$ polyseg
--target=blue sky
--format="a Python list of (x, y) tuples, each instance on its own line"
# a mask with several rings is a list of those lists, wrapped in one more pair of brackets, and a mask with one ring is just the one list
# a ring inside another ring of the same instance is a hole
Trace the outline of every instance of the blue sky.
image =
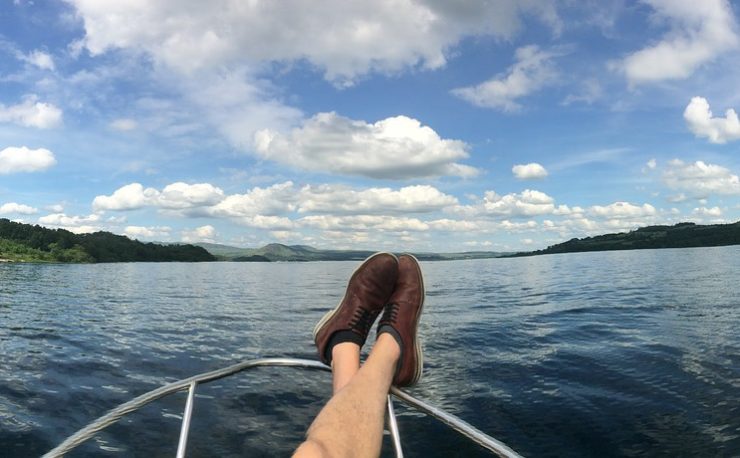
[(323, 247), (431, 251), (538, 249), (574, 237), (629, 230), (651, 224), (735, 222), (740, 219), (740, 123), (735, 110), (740, 109), (740, 6), (724, 0), (564, 1), (471, 0), (269, 1), (7, 0), (0, 7), (0, 217), (80, 232), (106, 230), (147, 241), (205, 241), (251, 247), (273, 242)]

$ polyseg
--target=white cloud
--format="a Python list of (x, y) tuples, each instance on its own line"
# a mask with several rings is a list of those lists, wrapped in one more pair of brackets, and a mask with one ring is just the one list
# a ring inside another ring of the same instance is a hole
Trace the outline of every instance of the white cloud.
[(475, 232), (481, 230), (481, 224), (474, 221), (460, 220), (456, 220), (445, 218), (441, 219), (433, 220), (427, 223), (431, 229), (439, 231), (450, 232)]
[(548, 173), (546, 169), (541, 165), (537, 163), (530, 163), (523, 165), (515, 165), (512, 169), (514, 176), (518, 179), (522, 180), (535, 179), (539, 179), (547, 177)]
[(291, 231), (271, 231), (269, 235), (275, 239), (286, 241), (284, 240), (296, 239), (301, 237), (301, 234), (299, 232)]
[(513, 193), (501, 196), (493, 191), (487, 191), (484, 195), (483, 201), (479, 208), (479, 212), (484, 215), (507, 216), (531, 216), (551, 214), (556, 211), (554, 199), (543, 192), (528, 189), (520, 193)]
[(697, 216), (718, 217), (722, 217), (722, 210), (717, 206), (709, 208), (705, 207), (693, 208), (692, 214)]
[(216, 0), (209, 2), (185, 2), (174, 0), (163, 0), (156, 2), (123, 2), (116, 0), (66, 0), (75, 7), (85, 26), (84, 46), (94, 55), (117, 47), (147, 52), (157, 62), (187, 73), (229, 65), (235, 62), (285, 62), (306, 60), (324, 71), (327, 80), (340, 84), (349, 84), (359, 76), (371, 72), (393, 73), (416, 67), (432, 69), (444, 66), (450, 49), (465, 36), (490, 35), (499, 38), (511, 38), (520, 28), (520, 14), (533, 14), (558, 32), (561, 24), (552, 2), (505, 0), (467, 2), (463, 5), (437, 1), (381, 0), (370, 2), (350, 2), (339, 0), (307, 3), (299, 0), (276, 2), (234, 2), (227, 0)]
[(684, 112), (684, 117), (690, 130), (698, 137), (707, 137), (711, 143), (717, 143), (721, 144), (726, 142), (740, 139), (740, 121), (737, 114), (734, 109), (728, 109), (725, 114), (725, 118), (717, 117), (713, 117), (708, 101), (702, 97), (693, 97)]
[(26, 127), (33, 127), (43, 129), (52, 128), (61, 124), (62, 120), (62, 110), (52, 104), (39, 102), (37, 95), (31, 95), (25, 97), (21, 103), (15, 105), (7, 106), (0, 104), (0, 122), (9, 122)]
[(112, 129), (124, 132), (130, 131), (134, 130), (138, 128), (138, 123), (136, 120), (127, 118), (121, 118), (113, 120), (109, 125)]
[(643, 0), (654, 9), (656, 19), (667, 22), (671, 28), (661, 41), (629, 55), (614, 66), (624, 72), (631, 84), (645, 83), (673, 79), (683, 79), (688, 77), (701, 66), (725, 52), (736, 48), (739, 41), (736, 32), (737, 27), (731, 5), (725, 0)]
[(124, 228), (124, 234), (134, 239), (144, 239), (165, 238), (170, 236), (171, 228), (166, 226), (156, 227), (128, 226)]
[(181, 216), (207, 216), (230, 219), (242, 225), (267, 229), (290, 229), (295, 223), (284, 214), (296, 212), (300, 213), (351, 214), (355, 215), (429, 213), (458, 205), (457, 199), (427, 185), (408, 186), (396, 190), (389, 188), (374, 188), (358, 189), (343, 185), (308, 185), (298, 188), (290, 181), (264, 187), (255, 187), (243, 194), (225, 195), (221, 189), (206, 183), (190, 185), (180, 182), (168, 185), (161, 191), (135, 183), (123, 186), (108, 196), (97, 196), (92, 203), (93, 210), (97, 212), (109, 210), (123, 211), (151, 207), (169, 211)]
[(704, 198), (714, 194), (722, 194), (729, 195), (740, 194), (740, 179), (728, 169), (719, 165), (707, 164), (702, 161), (687, 164), (680, 160), (674, 159), (668, 163), (663, 175), (663, 181), (670, 189), (687, 192), (694, 198)]
[(186, 230), (182, 231), (181, 236), (181, 241), (188, 243), (196, 243), (200, 242), (215, 243), (215, 239), (217, 232), (215, 228), (211, 225), (206, 225), (204, 226), (198, 227), (192, 230)]
[(657, 210), (651, 205), (646, 203), (641, 206), (631, 204), (628, 202), (616, 202), (609, 205), (603, 206), (591, 206), (588, 210), (591, 215), (601, 218), (610, 219), (621, 219), (647, 217), (654, 216), (657, 214)]
[(86, 216), (69, 216), (63, 213), (54, 213), (39, 218), (38, 223), (44, 226), (56, 227), (65, 229), (75, 233), (89, 233), (102, 230), (101, 226), (99, 225), (101, 221), (101, 216), (97, 214), (93, 214)]
[(499, 223), (500, 228), (505, 230), (509, 232), (518, 232), (531, 230), (537, 228), (537, 222), (532, 220), (524, 222), (512, 222), (508, 220), (504, 220)]
[(41, 69), (55, 71), (55, 65), (53, 59), (51, 55), (42, 51), (36, 50), (26, 55), (20, 55), (21, 60), (29, 63)]
[(325, 230), (342, 231), (357, 231), (374, 230), (386, 232), (421, 231), (429, 231), (430, 225), (416, 218), (383, 216), (379, 215), (357, 215), (345, 216), (323, 215), (312, 215), (301, 218), (297, 222), (300, 226), (309, 227)]
[(332, 213), (385, 213), (422, 213), (436, 211), (459, 203), (455, 197), (445, 194), (433, 187), (428, 185), (409, 186), (394, 190), (387, 188), (370, 188), (362, 190), (355, 190), (346, 186), (325, 184), (317, 186), (306, 186), (300, 190), (300, 203), (298, 211), (302, 213), (309, 212)]
[(0, 205), (0, 214), (18, 214), (29, 215), (33, 214), (38, 213), (38, 209), (27, 205), (11, 202)]
[(475, 86), (454, 89), (452, 93), (477, 106), (488, 108), (495, 108), (507, 111), (514, 111), (521, 108), (521, 104), (517, 100), (556, 82), (557, 73), (552, 62), (554, 54), (540, 50), (535, 44), (517, 49), (515, 55), (516, 63), (510, 67), (505, 75), (501, 75)]
[(52, 152), (44, 148), (32, 149), (23, 146), (21, 147), (8, 147), (0, 151), (0, 174), (6, 174), (24, 172), (35, 172), (44, 170), (49, 168), (56, 164), (56, 160)]
[(283, 183), (275, 184), (266, 188), (256, 187), (243, 194), (235, 194), (227, 196), (219, 203), (208, 210), (208, 213), (214, 216), (237, 218), (248, 217), (253, 217), (259, 215), (275, 215), (295, 210), (296, 206), (296, 191), (292, 182), (288, 181)]
[[(281, 70), (297, 63), (320, 71), (327, 80), (339, 86), (351, 85), (365, 75), (374, 73), (395, 74), (409, 70), (441, 68), (462, 38), (479, 35), (509, 40), (521, 29), (520, 16), (536, 16), (557, 34), (562, 26), (552, 0), (478, 0), (466, 2), (464, 6), (436, 0), (380, 0), (369, 2), (334, 0), (311, 3), (302, 0), (237, 2), (226, 0), (203, 2), (164, 0), (153, 2), (105, 0), (66, 0), (76, 11), (85, 28), (85, 36), (70, 46), (72, 55), (84, 48), (94, 56), (113, 50), (125, 49), (128, 62), (138, 55), (143, 68), (153, 66), (155, 71), (150, 73), (179, 97), (176, 110), (166, 114), (154, 109), (137, 115), (141, 129), (156, 130), (159, 135), (189, 135), (200, 127), (217, 132), (238, 148), (252, 153), (255, 132), (265, 129), (282, 133), (302, 122), (304, 114), (284, 100), (284, 93), (265, 78), (266, 69)], [(429, 174), (472, 175), (475, 169), (450, 162), (445, 166), (433, 167)], [(81, 71), (81, 79), (91, 78), (91, 72)], [(310, 161), (297, 165), (312, 169)], [(157, 118), (153, 124), (144, 118)]]
[(234, 219), (238, 224), (259, 229), (272, 230), (286, 230), (293, 229), (296, 225), (294, 221), (289, 218), (283, 216), (263, 215), (254, 215), (252, 216), (246, 216)]
[(151, 188), (145, 188), (139, 183), (133, 183), (124, 186), (115, 191), (111, 196), (100, 195), (95, 197), (92, 204), (93, 210), (97, 211), (112, 210), (129, 210), (138, 209), (150, 205), (159, 194), (158, 190)]
[(161, 208), (176, 209), (181, 209), (208, 206), (215, 205), (224, 199), (224, 194), (222, 190), (210, 184), (206, 183), (189, 184), (181, 182), (177, 182), (166, 186), (158, 196), (156, 204)]
[(343, 117), (332, 112), (317, 114), (287, 135), (268, 130), (259, 131), (255, 137), (256, 152), (260, 157), (303, 169), (380, 178), (396, 179), (450, 175), (467, 177), (479, 173), (475, 168), (454, 162), (468, 157), (467, 146), (463, 141), (443, 139), (430, 127), (421, 125), (419, 121), (403, 116), (388, 118), (372, 124)]
[(119, 188), (110, 196), (100, 195), (95, 197), (92, 204), (94, 211), (112, 210), (119, 211), (139, 209), (148, 206), (152, 206), (165, 209), (189, 209), (214, 205), (223, 200), (224, 194), (222, 190), (207, 183), (189, 184), (181, 182), (176, 182), (165, 187), (161, 192), (153, 188), (145, 188), (139, 183), (132, 183)]

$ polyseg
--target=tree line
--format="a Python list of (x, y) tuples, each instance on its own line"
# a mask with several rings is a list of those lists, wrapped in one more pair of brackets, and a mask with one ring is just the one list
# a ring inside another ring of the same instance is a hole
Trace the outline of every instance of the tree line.
[(183, 261), (187, 262), (214, 261), (215, 257), (203, 248), (188, 244), (163, 245), (132, 240), (127, 237), (102, 231), (88, 234), (76, 234), (63, 229), (51, 229), (36, 225), (18, 223), (2, 218), (0, 222), (0, 238), (10, 242), (0, 245), (9, 250), (27, 248), (29, 253), (38, 252), (40, 260), (52, 260), (60, 262), (154, 262)]

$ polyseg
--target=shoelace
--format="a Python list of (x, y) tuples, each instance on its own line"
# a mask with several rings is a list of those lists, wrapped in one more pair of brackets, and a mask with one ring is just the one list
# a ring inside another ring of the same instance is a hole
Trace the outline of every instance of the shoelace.
[(395, 324), (399, 313), (399, 305), (394, 303), (390, 303), (385, 306), (383, 314), (380, 321), (381, 324)]
[(372, 325), (374, 321), (375, 316), (369, 311), (361, 307), (356, 309), (351, 320), (349, 324), (350, 328), (364, 336), (367, 336)]

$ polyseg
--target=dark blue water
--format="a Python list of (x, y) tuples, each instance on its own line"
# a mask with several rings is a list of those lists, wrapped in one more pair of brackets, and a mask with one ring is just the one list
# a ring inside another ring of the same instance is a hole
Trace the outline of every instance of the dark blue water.
[[(512, 259), (423, 263), (428, 297), (420, 329), (425, 340), (425, 375), (412, 393), (459, 416), (527, 456), (740, 456), (740, 247), (574, 254)], [(0, 265), (0, 457), (37, 456), (116, 405), (165, 383), (253, 357), (274, 356), (315, 357), (310, 333), (317, 319), (338, 301), (355, 263), (326, 262), (289, 264), (240, 263), (63, 265)], [(268, 367), (200, 387), (189, 449), (189, 456), (287, 456), (300, 441), (306, 428), (331, 393), (329, 373)], [(173, 456), (185, 394), (159, 401), (100, 434), (72, 456)], [(401, 408), (399, 422), (407, 456), (485, 456), (484, 452), (435, 421)]]

